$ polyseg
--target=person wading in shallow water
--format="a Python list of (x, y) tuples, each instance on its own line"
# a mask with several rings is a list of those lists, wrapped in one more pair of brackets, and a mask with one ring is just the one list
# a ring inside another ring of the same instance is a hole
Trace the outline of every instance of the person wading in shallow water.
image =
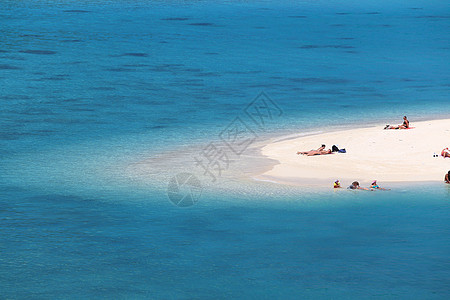
[(354, 181), (348, 188), (349, 189), (358, 189), (367, 190), (371, 190), (371, 189), (360, 187), (359, 183), (358, 181)]
[(371, 185), (370, 188), (373, 189), (385, 190), (389, 190), (391, 189), (382, 188), (378, 185), (376, 180), (374, 180)]

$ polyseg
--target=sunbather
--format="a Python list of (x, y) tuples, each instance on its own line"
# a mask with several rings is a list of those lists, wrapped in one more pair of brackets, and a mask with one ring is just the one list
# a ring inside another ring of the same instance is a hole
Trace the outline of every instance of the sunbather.
[[(325, 144), (322, 144), (321, 147), (320, 147), (316, 150), (305, 151), (301, 152), (299, 152), (301, 151), (297, 152), (297, 156), (299, 154), (306, 155), (312, 152), (319, 152), (324, 150), (326, 146)], [(313, 154), (316, 155), (318, 154)]]
[(334, 154), (331, 149), (327, 149), (329, 150), (323, 150), (319, 151), (315, 150), (310, 151), (305, 155), (308, 156), (323, 155), (330, 154)]
[(445, 157), (443, 158), (450, 157), (450, 150), (448, 148), (444, 148), (441, 153), (441, 156)]
[(406, 116), (404, 116), (403, 119), (403, 123), (400, 125), (395, 126), (387, 125), (386, 125), (384, 129), (406, 129), (410, 128), (409, 123), (409, 121), (408, 121)]

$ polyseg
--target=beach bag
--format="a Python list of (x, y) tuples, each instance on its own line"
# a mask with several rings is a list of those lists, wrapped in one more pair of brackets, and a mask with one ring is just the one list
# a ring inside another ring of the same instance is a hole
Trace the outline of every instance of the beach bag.
[(336, 152), (340, 151), (338, 147), (335, 145), (333, 145), (332, 148), (332, 152)]
[(346, 150), (345, 149), (342, 149), (338, 150), (338, 153), (346, 153)]

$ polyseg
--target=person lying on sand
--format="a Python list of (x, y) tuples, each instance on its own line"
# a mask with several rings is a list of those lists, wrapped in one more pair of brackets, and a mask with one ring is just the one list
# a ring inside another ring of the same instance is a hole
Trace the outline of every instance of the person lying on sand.
[(389, 189), (382, 188), (378, 185), (376, 180), (374, 180), (371, 185), (370, 188), (372, 189), (387, 190), (391, 190)]
[(320, 147), (316, 150), (305, 151), (301, 152), (299, 152), (301, 151), (297, 152), (297, 156), (299, 154), (306, 155), (310, 153), (310, 152), (314, 152), (319, 151), (319, 152), (324, 150), (326, 146), (325, 144), (322, 144), (321, 147)]
[(410, 128), (409, 123), (409, 121), (408, 121), (406, 116), (404, 116), (403, 119), (403, 124), (396, 126), (386, 125), (384, 129), (406, 129)]
[(448, 148), (444, 148), (441, 153), (441, 156), (445, 157), (443, 158), (450, 157), (450, 150)]
[(331, 149), (327, 149), (329, 150), (323, 150), (319, 151), (315, 150), (310, 151), (306, 154), (304, 155), (308, 156), (323, 155), (330, 154), (334, 154)]
[(445, 183), (450, 183), (450, 169), (446, 175), (445, 175), (444, 179)]
[(360, 187), (359, 182), (355, 181), (346, 189), (356, 189), (369, 190), (373, 190), (371, 189)]

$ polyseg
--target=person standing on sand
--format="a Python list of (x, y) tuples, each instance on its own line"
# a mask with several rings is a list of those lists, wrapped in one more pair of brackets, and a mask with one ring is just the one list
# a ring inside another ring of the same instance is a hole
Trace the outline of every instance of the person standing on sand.
[(450, 183), (450, 169), (446, 175), (445, 175), (444, 179), (445, 183)]

